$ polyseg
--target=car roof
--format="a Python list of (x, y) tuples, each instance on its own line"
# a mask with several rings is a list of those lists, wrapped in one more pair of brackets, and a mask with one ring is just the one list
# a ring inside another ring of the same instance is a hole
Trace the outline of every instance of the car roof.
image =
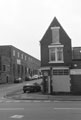
[(25, 85), (30, 86), (35, 85), (32, 83), (28, 83)]

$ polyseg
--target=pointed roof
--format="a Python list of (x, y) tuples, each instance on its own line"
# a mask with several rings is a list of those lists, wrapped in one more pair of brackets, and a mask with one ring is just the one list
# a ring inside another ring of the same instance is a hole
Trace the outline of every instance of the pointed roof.
[(47, 35), (51, 30), (51, 27), (60, 27), (60, 28), (69, 39), (70, 39), (70, 38), (63, 28), (55, 16), (54, 18), (46, 31), (44, 35), (40, 41), (40, 44), (42, 42)]

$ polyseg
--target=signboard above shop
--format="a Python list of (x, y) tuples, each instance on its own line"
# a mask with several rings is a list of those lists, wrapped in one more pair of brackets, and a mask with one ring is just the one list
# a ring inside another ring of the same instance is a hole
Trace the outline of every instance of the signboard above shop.
[(81, 69), (71, 69), (70, 71), (70, 75), (81, 75)]

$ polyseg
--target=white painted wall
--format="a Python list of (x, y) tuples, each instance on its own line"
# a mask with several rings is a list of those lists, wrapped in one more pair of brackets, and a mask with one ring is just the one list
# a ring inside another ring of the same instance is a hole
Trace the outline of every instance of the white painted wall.
[(52, 78), (52, 79), (53, 92), (70, 92), (70, 85), (71, 87), (70, 82), (70, 76), (68, 75), (54, 75)]

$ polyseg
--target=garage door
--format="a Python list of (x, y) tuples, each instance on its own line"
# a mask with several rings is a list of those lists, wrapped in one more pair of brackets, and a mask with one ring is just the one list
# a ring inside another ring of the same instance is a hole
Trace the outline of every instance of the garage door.
[(53, 92), (70, 92), (70, 88), (71, 84), (70, 86), (70, 80), (69, 69), (54, 69), (53, 71), (52, 82)]

